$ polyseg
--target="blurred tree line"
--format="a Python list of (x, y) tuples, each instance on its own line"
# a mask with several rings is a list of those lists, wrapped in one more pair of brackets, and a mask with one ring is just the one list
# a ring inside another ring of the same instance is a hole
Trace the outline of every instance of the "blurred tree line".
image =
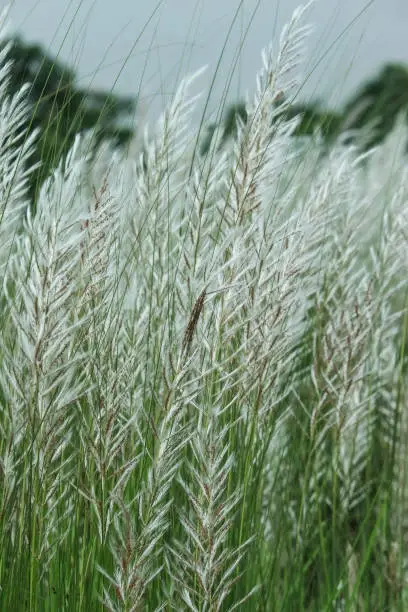
[[(380, 72), (367, 82), (348, 100), (340, 111), (336, 112), (324, 108), (320, 102), (302, 103), (292, 103), (284, 116), (289, 119), (300, 116), (300, 122), (295, 132), (296, 136), (311, 136), (318, 130), (328, 146), (344, 131), (352, 132), (370, 126), (370, 136), (364, 140), (364, 148), (367, 149), (382, 142), (387, 135), (392, 129), (398, 116), (402, 113), (408, 123), (408, 68), (402, 64), (391, 63), (385, 65)], [(237, 127), (236, 116), (246, 123), (247, 117), (244, 103), (238, 102), (227, 109), (222, 126), (221, 144), (235, 135)], [(207, 152), (217, 124), (211, 124), (207, 129), (207, 133), (202, 148), (203, 153)]]
[[(40, 136), (32, 162), (41, 161), (41, 166), (31, 175), (30, 198), (34, 203), (38, 191), (43, 181), (58, 164), (62, 156), (68, 152), (77, 133), (86, 129), (95, 129), (97, 142), (105, 138), (111, 139), (119, 147), (128, 146), (133, 136), (132, 127), (126, 127), (126, 121), (136, 112), (137, 102), (134, 98), (79, 87), (73, 71), (56, 58), (49, 56), (41, 46), (25, 43), (19, 36), (1, 43), (0, 48), (9, 42), (13, 43), (8, 57), (13, 63), (8, 86), (9, 94), (17, 93), (25, 82), (30, 84), (29, 99), (32, 109), (30, 127), (40, 128)], [(397, 117), (402, 112), (408, 120), (408, 70), (404, 65), (386, 64), (376, 76), (364, 84), (346, 103), (339, 113), (324, 108), (319, 102), (303, 103), (292, 103), (286, 113), (288, 119), (300, 115), (300, 122), (295, 134), (304, 136), (311, 135), (319, 130), (328, 146), (342, 131), (359, 129), (369, 125), (374, 127), (370, 140), (365, 142), (365, 148), (380, 143), (391, 130)], [(221, 144), (236, 134), (238, 115), (244, 123), (247, 117), (244, 103), (238, 102), (229, 106), (221, 123)], [(207, 152), (217, 124), (212, 123), (206, 129), (201, 147), (202, 155)]]
[(31, 108), (30, 128), (40, 128), (39, 138), (35, 152), (30, 162), (35, 163), (41, 161), (41, 166), (31, 175), (30, 186), (30, 198), (34, 203), (38, 191), (43, 181), (58, 164), (61, 158), (71, 147), (78, 132), (88, 129), (95, 129), (96, 143), (105, 138), (110, 138), (119, 146), (127, 145), (132, 136), (132, 129), (123, 126), (123, 119), (127, 118), (135, 111), (136, 101), (130, 97), (117, 96), (109, 92), (92, 90), (78, 87), (74, 71), (55, 58), (48, 56), (41, 46), (26, 44), (19, 36), (1, 42), (0, 48), (4, 48), (8, 43), (12, 44), (8, 57), (13, 63), (8, 85), (8, 93), (12, 95), (20, 90), (24, 83), (30, 83), (28, 98)]

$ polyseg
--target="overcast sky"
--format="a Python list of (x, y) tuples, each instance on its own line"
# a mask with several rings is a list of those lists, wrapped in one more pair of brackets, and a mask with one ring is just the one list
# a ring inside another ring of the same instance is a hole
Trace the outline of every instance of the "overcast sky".
[[(207, 72), (200, 78), (198, 88), (207, 94), (224, 46), (223, 55), (215, 82), (210, 109), (217, 108), (240, 45), (242, 50), (227, 99), (231, 101), (254, 89), (256, 73), (261, 65), (260, 51), (272, 40), (277, 41), (282, 27), (300, 3), (296, 0), (9, 0), (12, 31), (17, 31), (28, 41), (41, 43), (52, 53), (76, 68), (80, 84), (109, 89), (114, 88), (115, 92), (140, 96), (148, 113), (156, 115), (182, 75), (208, 64)], [(374, 74), (385, 62), (394, 61), (408, 62), (408, 0), (318, 0), (310, 11), (308, 21), (316, 26), (310, 41), (309, 51), (302, 69), (305, 76), (310, 75), (304, 87), (302, 97), (308, 100), (318, 97), (332, 106), (339, 105), (366, 78)]]

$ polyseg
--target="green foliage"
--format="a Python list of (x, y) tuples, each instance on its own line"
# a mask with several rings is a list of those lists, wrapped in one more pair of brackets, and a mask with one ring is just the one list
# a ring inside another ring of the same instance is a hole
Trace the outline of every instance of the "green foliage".
[(399, 114), (403, 113), (406, 119), (408, 115), (408, 68), (400, 64), (387, 64), (378, 75), (369, 81), (349, 100), (344, 109), (344, 117), (350, 129), (359, 129), (370, 124), (376, 125), (372, 136), (367, 143), (367, 148), (380, 143), (392, 129)]
[(96, 143), (104, 139), (111, 139), (118, 147), (128, 143), (133, 134), (132, 129), (118, 125), (124, 119), (134, 112), (136, 103), (132, 97), (120, 97), (107, 92), (81, 88), (77, 85), (74, 71), (55, 58), (49, 56), (41, 46), (28, 44), (19, 37), (5, 39), (1, 44), (1, 49), (9, 42), (13, 43), (8, 58), (14, 63), (9, 75), (8, 91), (12, 95), (19, 91), (24, 84), (30, 83), (28, 99), (32, 106), (31, 128), (40, 128), (40, 137), (31, 163), (41, 162), (41, 167), (32, 174), (30, 186), (30, 199), (35, 200), (42, 183), (72, 146), (76, 134), (84, 130), (96, 129)]
[(286, 118), (290, 119), (300, 115), (301, 119), (299, 126), (295, 129), (295, 136), (312, 136), (316, 131), (320, 131), (326, 141), (333, 142), (338, 135), (342, 124), (342, 118), (341, 114), (331, 111), (322, 109), (320, 103), (315, 103), (305, 104), (298, 103), (292, 105), (286, 114)]
[[(221, 146), (226, 143), (229, 139), (236, 137), (237, 133), (237, 120), (239, 119), (245, 124), (247, 120), (247, 113), (245, 105), (243, 102), (239, 102), (232, 104), (227, 108), (222, 124), (222, 133), (220, 145)], [(218, 124), (212, 123), (207, 128), (207, 132), (201, 147), (201, 154), (206, 155), (208, 151), (215, 131)]]
[[(368, 149), (382, 142), (394, 127), (397, 117), (401, 114), (408, 119), (408, 68), (401, 64), (386, 64), (378, 75), (362, 86), (345, 104), (341, 111), (337, 112), (324, 108), (320, 102), (313, 101), (309, 103), (291, 103), (285, 111), (285, 119), (290, 119), (300, 115), (300, 122), (294, 133), (295, 136), (311, 136), (319, 131), (328, 146), (332, 145), (344, 129), (355, 131), (360, 131), (365, 128), (370, 128), (370, 137), (364, 141), (364, 148)], [(248, 118), (244, 102), (237, 102), (228, 108), (222, 123), (223, 130), (221, 144), (236, 136), (236, 123), (238, 117), (245, 123)], [(206, 137), (202, 146), (202, 153), (206, 154), (217, 125), (213, 123), (208, 128)], [(284, 97), (277, 102), (276, 106), (286, 101)], [(349, 143), (354, 139), (350, 136)]]

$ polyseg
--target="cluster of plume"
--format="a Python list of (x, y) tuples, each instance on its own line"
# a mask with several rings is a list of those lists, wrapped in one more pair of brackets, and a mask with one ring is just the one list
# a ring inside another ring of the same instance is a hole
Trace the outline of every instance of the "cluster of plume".
[[(79, 135), (71, 152), (43, 185), (33, 214), (25, 199), (30, 154), (37, 135), (24, 132), (29, 111), (22, 93), (10, 99), (5, 93), (10, 67), (4, 50), (0, 57), (1, 276), (0, 425), (0, 559), (0, 595), (10, 610), (14, 580), (33, 606), (64, 572), (73, 576), (81, 597), (71, 609), (82, 609), (86, 596), (85, 581), (108, 610), (272, 610), (278, 600), (283, 609), (310, 609), (330, 594), (332, 610), (358, 604), (363, 575), (383, 576), (387, 597), (399, 597), (404, 582), (407, 502), (405, 436), (407, 430), (405, 341), (407, 280), (407, 167), (404, 151), (408, 130), (400, 121), (384, 145), (365, 154), (341, 140), (323, 157), (318, 136), (298, 144), (292, 136), (299, 119), (285, 120), (285, 108), (297, 91), (297, 69), (310, 28), (302, 23), (309, 5), (298, 9), (282, 33), (278, 50), (265, 49), (254, 95), (247, 100), (248, 120), (238, 125), (236, 139), (219, 148), (216, 134), (204, 159), (198, 153), (199, 136), (191, 122), (195, 101), (188, 92), (198, 73), (184, 80), (154, 129), (145, 132), (142, 153), (127, 157), (106, 143), (92, 156), (92, 135)], [(324, 552), (330, 553), (331, 572), (324, 572)], [(284, 92), (286, 103), (273, 104)]]

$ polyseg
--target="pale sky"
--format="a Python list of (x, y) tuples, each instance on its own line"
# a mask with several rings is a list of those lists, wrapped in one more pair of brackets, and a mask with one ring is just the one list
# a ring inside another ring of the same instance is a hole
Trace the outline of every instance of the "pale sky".
[[(11, 30), (19, 32), (25, 40), (39, 43), (76, 69), (80, 84), (115, 90), (119, 93), (142, 96), (147, 113), (156, 116), (182, 76), (208, 64), (207, 72), (198, 81), (197, 90), (207, 94), (224, 46), (224, 52), (215, 81), (210, 109), (217, 108), (240, 45), (243, 40), (241, 56), (236, 66), (228, 97), (229, 102), (235, 100), (246, 91), (254, 91), (256, 73), (261, 65), (261, 50), (272, 40), (277, 42), (282, 27), (300, 3), (296, 0), (10, 0)], [(408, 63), (408, 0), (317, 0), (307, 20), (315, 26), (301, 72), (306, 76), (312, 72), (303, 90), (302, 98), (308, 100), (318, 97), (333, 106), (339, 105), (366, 78), (373, 75), (385, 62), (396, 61)]]

